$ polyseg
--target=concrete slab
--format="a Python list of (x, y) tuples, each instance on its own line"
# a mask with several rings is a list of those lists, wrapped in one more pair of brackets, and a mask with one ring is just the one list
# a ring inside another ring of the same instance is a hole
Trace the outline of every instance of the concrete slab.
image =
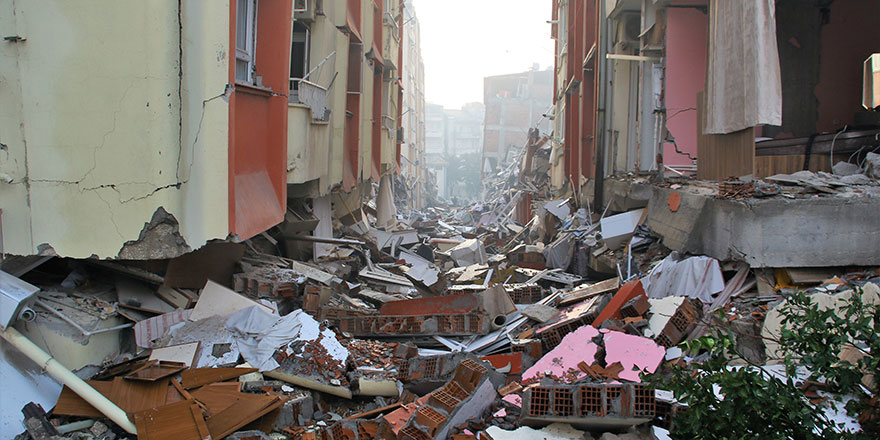
[[(676, 190), (644, 184), (619, 181), (609, 181), (605, 183), (606, 200), (641, 200), (647, 202), (648, 215), (646, 225), (662, 237), (664, 245), (679, 252), (711, 256), (722, 261), (731, 260), (743, 261), (753, 267), (825, 267), (830, 260), (839, 266), (880, 264), (880, 217), (880, 197), (818, 197), (797, 199), (775, 198), (733, 200), (717, 199), (705, 191), (686, 191), (687, 187)], [(677, 211), (671, 211), (668, 202), (671, 192), (681, 192), (681, 200)], [(635, 205), (627, 202), (627, 207)]]

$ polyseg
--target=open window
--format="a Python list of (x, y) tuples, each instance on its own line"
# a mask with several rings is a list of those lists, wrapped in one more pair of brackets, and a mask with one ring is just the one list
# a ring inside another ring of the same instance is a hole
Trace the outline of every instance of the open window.
[(290, 86), (291, 90), (298, 90), (299, 86), (300, 80), (304, 79), (309, 70), (310, 32), (309, 26), (299, 21), (293, 21), (291, 53), (290, 78), (291, 82)]
[(257, 9), (258, 0), (237, 0), (236, 9), (236, 27), (235, 70), (235, 81), (250, 84), (254, 84), (256, 43)]

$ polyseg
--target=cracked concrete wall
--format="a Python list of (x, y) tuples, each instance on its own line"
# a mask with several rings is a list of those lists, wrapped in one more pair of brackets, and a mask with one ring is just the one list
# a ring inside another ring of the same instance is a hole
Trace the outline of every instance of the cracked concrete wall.
[[(226, 102), (210, 97), (223, 96), (228, 73), (229, 7), (220, 3), (181, 2), (192, 11), (178, 10), (178, 2), (107, 1), (80, 3), (57, 1), (35, 3), (0, 0), (0, 26), (22, 36), (23, 42), (0, 41), (0, 142), (5, 145), (0, 153), (0, 207), (2, 211), (3, 253), (32, 254), (51, 247), (59, 256), (115, 258), (126, 241), (136, 240), (143, 228), (161, 206), (179, 221), (181, 233), (188, 245), (196, 249), (209, 238), (223, 238), (228, 234), (226, 150), (227, 142)], [(181, 21), (188, 22), (181, 36)]]

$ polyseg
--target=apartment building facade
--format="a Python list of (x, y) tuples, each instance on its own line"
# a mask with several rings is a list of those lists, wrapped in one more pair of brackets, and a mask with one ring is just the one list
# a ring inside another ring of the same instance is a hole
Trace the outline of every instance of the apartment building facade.
[(142, 259), (175, 257), (215, 239), (247, 239), (284, 221), (289, 192), (310, 197), (355, 191), (397, 169), (400, 147), (397, 134), (401, 112), (402, 0), (238, 0), (226, 3), (185, 0), (180, 2), (90, 2), (85, 4), (0, 2), (0, 24), (11, 35), (0, 43), (0, 140), (5, 158), (0, 162), (0, 252), (25, 255), (41, 253), (75, 257)]
[[(878, 125), (875, 116), (861, 106), (863, 61), (879, 50), (877, 39), (865, 39), (852, 30), (870, 28), (880, 13), (880, 3), (843, 0), (819, 3), (801, 0), (719, 2), (708, 0), (685, 1), (669, 0), (554, 0), (551, 33), (557, 44), (554, 83), (554, 120), (551, 161), (551, 185), (558, 189), (569, 188), (593, 200), (593, 206), (603, 206), (603, 182), (607, 177), (631, 172), (657, 176), (688, 174), (712, 181), (747, 175), (759, 177), (802, 170), (831, 171), (834, 133)], [(853, 145), (846, 155), (855, 153), (862, 144), (855, 139), (875, 134), (842, 133)]]
[(402, 175), (410, 188), (410, 206), (416, 210), (425, 207), (428, 178), (425, 156), (426, 129), (425, 114), (425, 69), (421, 49), (421, 31), (419, 21), (411, 0), (406, 0), (404, 4), (403, 27), (403, 56), (402, 60), (403, 84), (403, 93), (401, 122), (403, 137), (400, 166)]

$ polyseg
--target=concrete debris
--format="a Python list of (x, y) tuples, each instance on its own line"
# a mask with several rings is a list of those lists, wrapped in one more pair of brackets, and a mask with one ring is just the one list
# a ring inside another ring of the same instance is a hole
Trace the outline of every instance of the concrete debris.
[(534, 320), (539, 323), (545, 323), (558, 316), (559, 312), (556, 308), (540, 304), (530, 304), (523, 308), (521, 312), (524, 316)]
[(495, 440), (583, 440), (586, 432), (575, 429), (570, 425), (560, 423), (553, 423), (541, 429), (536, 429), (526, 426), (518, 428), (514, 430), (505, 430), (497, 426), (490, 427), (486, 431), (490, 439)]
[[(646, 376), (694, 359), (679, 343), (706, 333), (708, 318), (723, 315), (738, 334), (737, 346), (754, 363), (775, 363), (780, 355), (767, 339), (780, 332), (778, 309), (792, 289), (811, 289), (813, 300), (831, 307), (851, 292), (850, 283), (879, 276), (868, 269), (781, 267), (750, 267), (743, 258), (687, 254), (670, 249), (697, 227), (691, 221), (677, 225), (677, 239), (664, 224), (670, 215), (697, 215), (692, 193), (682, 184), (673, 184), (651, 206), (624, 197), (591, 212), (578, 193), (552, 193), (545, 173), (550, 166), (549, 139), (532, 134), (521, 168), (509, 167), (488, 178), (486, 200), (464, 208), (438, 204), (416, 212), (397, 200), (400, 190), (392, 178), (383, 177), (370, 195), (327, 196), (313, 207), (297, 201), (283, 226), (238, 244), (216, 243), (185, 255), (148, 264), (44, 258), (10, 260), (15, 276), (2, 273), (4, 320), (78, 372), (93, 389), (130, 414), (142, 438), (162, 438), (175, 429), (210, 438), (374, 439), (496, 439), (665, 438), (680, 407), (642, 382)], [(3, 414), (4, 433), (44, 436), (46, 426), (72, 426), (87, 417), (95, 439), (123, 433), (94, 406), (3, 349), (3, 378), (11, 378), (15, 415)], [(792, 185), (830, 193), (871, 178), (863, 165), (837, 163), (834, 174), (801, 172), (759, 180), (746, 175), (703, 190), (708, 196), (740, 201), (792, 193)], [(56, 410), (22, 418), (16, 410), (31, 402)], [(864, 301), (878, 301), (876, 284), (866, 283)], [(9, 282), (32, 286), (18, 300)], [(865, 383), (872, 388), (876, 377), (866, 372)], [(853, 351), (840, 354), (845, 360), (861, 356)], [(75, 430), (51, 435), (71, 438)]]

